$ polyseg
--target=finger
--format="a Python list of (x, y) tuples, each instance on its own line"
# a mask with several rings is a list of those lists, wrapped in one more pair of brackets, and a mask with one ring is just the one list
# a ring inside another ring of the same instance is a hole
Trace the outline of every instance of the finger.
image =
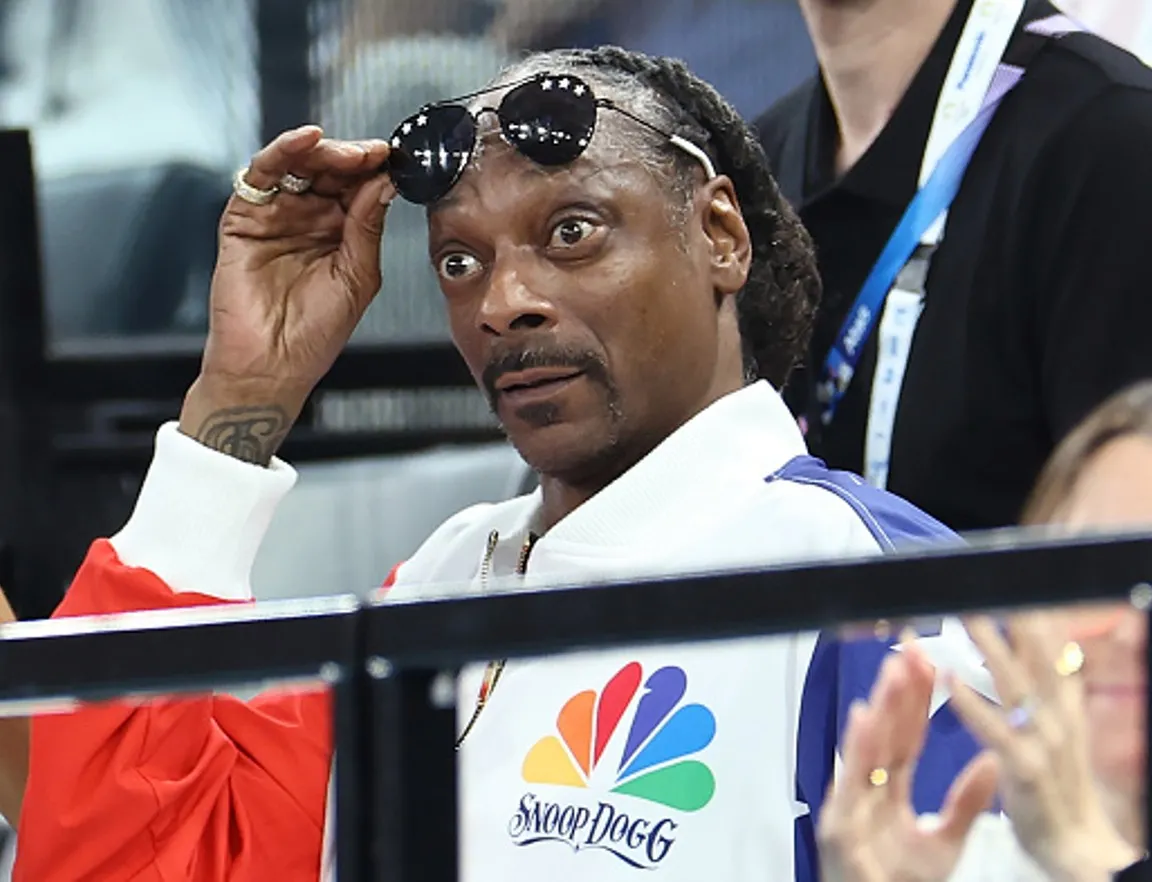
[(303, 237), (313, 243), (326, 242), (337, 248), (342, 239), (346, 213), (334, 199), (304, 196), (279, 198), (264, 206), (251, 206), (235, 197), (229, 209), (221, 216), (220, 231), (221, 237), (262, 240), (281, 239), (288, 237)]
[(302, 162), (302, 156), (318, 144), (322, 137), (322, 130), (317, 126), (308, 125), (281, 134), (254, 155), (245, 174), (245, 179), (251, 186), (261, 189), (268, 189), (276, 186), (283, 175)]
[(1018, 706), (1035, 692), (1035, 688), (1030, 676), (999, 632), (992, 620), (985, 616), (976, 616), (965, 620), (965, 626), (973, 642), (983, 655), (986, 666), (992, 675), (1000, 700), (1008, 707)]
[[(311, 191), (324, 195), (335, 195), (347, 186), (347, 180), (351, 178), (368, 178), (378, 173), (390, 154), (390, 148), (386, 141), (345, 141), (322, 139), (311, 149), (298, 155), (288, 171), (298, 176), (308, 178), (312, 183)], [(331, 187), (330, 193), (324, 191)]]
[(380, 288), (380, 270), (381, 244), (387, 210), (396, 192), (387, 175), (380, 175), (362, 185), (352, 200), (345, 219), (343, 240), (338, 259), (342, 264), (341, 270), (354, 284), (354, 291), (359, 309), (365, 310)]
[(903, 802), (910, 801), (916, 767), (926, 739), (935, 684), (935, 669), (915, 644), (907, 644), (903, 652), (905, 678), (898, 706), (893, 710), (892, 725), (891, 787), (895, 798)]
[(941, 811), (940, 824), (933, 835), (950, 843), (959, 844), (964, 841), (977, 817), (991, 807), (996, 794), (1000, 776), (999, 762), (995, 755), (985, 751), (973, 759), (959, 775), (950, 788)]
[[(899, 809), (906, 805), (910, 784), (906, 782), (910, 777), (909, 767), (914, 764), (914, 754), (908, 755), (907, 748), (915, 742), (915, 733), (909, 738), (904, 731), (905, 727), (915, 727), (915, 706), (918, 700), (913, 686), (909, 660), (902, 655), (892, 654), (885, 660), (872, 692), (869, 709), (870, 723), (863, 766), (856, 772), (860, 786), (871, 792), (860, 800), (861, 812), (866, 816), (879, 811)], [(880, 782), (874, 781), (872, 775), (878, 772), (884, 776)]]
[(835, 787), (842, 808), (849, 809), (859, 803), (865, 792), (873, 789), (869, 781), (869, 774), (877, 765), (877, 740), (875, 736), (875, 716), (872, 710), (865, 702), (857, 700), (850, 707), (846, 726), (841, 737), (841, 750), (842, 770)]
[(948, 678), (951, 692), (951, 707), (968, 729), (984, 746), (1009, 756), (1015, 753), (1016, 743), (1020, 737), (1020, 733), (1011, 727), (1005, 718), (1003, 710), (977, 693), (953, 675)]
[(820, 815), (820, 832), (823, 837), (839, 841), (854, 839), (874, 826), (878, 808), (886, 798), (886, 788), (874, 786), (870, 780), (870, 773), (881, 764), (878, 759), (880, 745), (875, 736), (876, 717), (872, 708), (862, 701), (857, 701), (849, 708), (848, 719), (841, 740), (841, 770), (829, 787)]
[(882, 665), (869, 702), (875, 717), (873, 729), (879, 752), (877, 759), (888, 765), (892, 763), (897, 724), (902, 721), (909, 679), (907, 660), (898, 654), (890, 654)]
[(1057, 661), (1067, 644), (1067, 628), (1052, 615), (1037, 612), (1015, 616), (1011, 626), (1011, 634), (1016, 652), (1041, 695), (1052, 705), (1065, 715), (1071, 714), (1078, 719), (1080, 715), (1078, 711), (1082, 699), (1080, 678), (1072, 676), (1061, 676), (1057, 667)]

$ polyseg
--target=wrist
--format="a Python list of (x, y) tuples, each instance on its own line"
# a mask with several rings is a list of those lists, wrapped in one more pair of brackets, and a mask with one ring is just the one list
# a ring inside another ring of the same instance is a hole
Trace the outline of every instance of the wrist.
[(179, 420), (179, 431), (207, 447), (243, 461), (264, 466), (269, 464), (300, 413), (310, 391), (299, 384), (272, 381), (215, 377), (202, 374), (193, 384), (185, 398)]
[(1053, 860), (1041, 862), (1053, 882), (1111, 882), (1116, 874), (1140, 860), (1143, 856), (1137, 849), (1108, 830), (1098, 834), (1076, 837), (1066, 841)]

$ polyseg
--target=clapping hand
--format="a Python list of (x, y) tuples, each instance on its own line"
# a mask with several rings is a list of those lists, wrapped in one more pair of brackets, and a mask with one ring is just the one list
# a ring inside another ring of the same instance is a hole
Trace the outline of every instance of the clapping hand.
[(929, 827), (919, 822), (911, 800), (913, 774), (925, 741), (935, 677), (934, 668), (912, 643), (885, 661), (868, 702), (858, 702), (851, 707), (842, 742), (843, 765), (823, 807), (817, 831), (822, 876), (825, 882), (940, 882), (948, 877), (959, 861), (969, 831), (976, 818), (991, 805), (996, 789), (996, 762), (989, 754), (977, 758), (953, 784), (936, 825)]
[(1004, 807), (1024, 848), (1054, 881), (1107, 882), (1112, 873), (1134, 862), (1140, 854), (1119, 835), (1106, 814), (1091, 766), (1082, 681), (1078, 675), (1084, 657), (1079, 645), (1068, 640), (1059, 617), (1050, 613), (1030, 612), (1011, 617), (1005, 638), (989, 618), (977, 617), (966, 623), (971, 637), (984, 656), (1003, 706), (991, 704), (962, 683), (952, 681), (952, 707), (975, 736), (997, 756), (1000, 769), (1000, 789)]
[(824, 882), (944, 882), (955, 868), (974, 820), (990, 805), (997, 788), (1021, 845), (1054, 882), (1108, 882), (1114, 872), (1138, 860), (1138, 851), (1123, 840), (1106, 815), (1090, 764), (1082, 683), (1077, 675), (1084, 660), (1081, 648), (1064, 636), (1059, 617), (1041, 612), (1012, 616), (1005, 637), (990, 618), (976, 616), (967, 623), (969, 635), (983, 654), (1002, 704), (992, 704), (954, 676), (949, 676), (952, 709), (988, 749), (971, 761), (952, 786), (937, 826), (921, 826), (911, 803), (911, 776), (924, 744), (935, 671), (912, 643), (886, 661), (868, 702), (853, 706), (843, 738), (843, 768), (826, 801), (817, 831)]

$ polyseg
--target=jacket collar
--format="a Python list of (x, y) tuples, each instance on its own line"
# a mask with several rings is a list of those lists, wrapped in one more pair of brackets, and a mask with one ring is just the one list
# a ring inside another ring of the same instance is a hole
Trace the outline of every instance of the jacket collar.
[[(718, 493), (735, 482), (759, 483), (792, 459), (808, 452), (797, 424), (776, 390), (763, 380), (721, 398), (685, 423), (626, 473), (559, 522), (541, 538), (533, 555), (549, 549), (596, 555), (643, 543), (668, 518), (708, 517)], [(528, 531), (538, 529), (542, 495), (539, 488), (500, 530), (500, 544), (521, 546)]]

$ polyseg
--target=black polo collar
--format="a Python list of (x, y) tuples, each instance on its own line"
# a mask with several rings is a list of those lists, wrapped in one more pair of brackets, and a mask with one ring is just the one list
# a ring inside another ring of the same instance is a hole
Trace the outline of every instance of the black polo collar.
[[(838, 181), (835, 177), (834, 164), (839, 142), (838, 127), (822, 74), (811, 80), (807, 105), (807, 143), (802, 205), (810, 205), (834, 189), (903, 209), (913, 197), (917, 189), (924, 148), (928, 138), (939, 94), (974, 0), (958, 0), (952, 14), (884, 129), (858, 162)], [(1024, 19), (1030, 21), (1057, 11), (1045, 0), (1030, 0), (1026, 7)]]

